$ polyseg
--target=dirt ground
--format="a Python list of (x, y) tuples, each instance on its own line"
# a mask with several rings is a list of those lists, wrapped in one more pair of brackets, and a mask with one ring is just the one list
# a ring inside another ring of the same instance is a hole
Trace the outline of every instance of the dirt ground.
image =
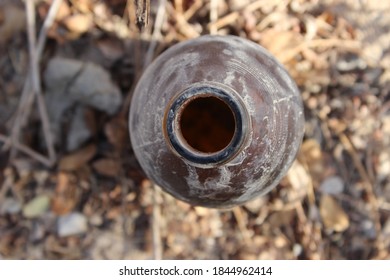
[[(23, 1), (0, 0), (0, 259), (349, 259), (390, 259), (390, 2), (361, 0), (161, 0), (151, 1), (149, 23), (141, 33), (137, 27), (132, 0), (51, 0)], [(159, 53), (176, 43), (205, 34), (230, 34), (250, 39), (265, 47), (284, 64), (299, 87), (305, 107), (305, 136), (297, 159), (287, 175), (273, 191), (242, 206), (223, 211), (192, 206), (177, 200), (162, 191), (145, 177), (131, 149), (127, 120), (132, 91), (144, 69)]]

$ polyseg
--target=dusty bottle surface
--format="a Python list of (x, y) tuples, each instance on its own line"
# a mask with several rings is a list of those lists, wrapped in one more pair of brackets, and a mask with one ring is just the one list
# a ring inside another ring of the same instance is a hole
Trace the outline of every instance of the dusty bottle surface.
[(294, 82), (280, 63), (262, 47), (250, 41), (235, 36), (203, 36), (198, 38), (174, 45), (157, 58), (146, 70), (136, 87), (130, 110), (129, 125), (132, 146), (138, 161), (147, 175), (166, 191), (175, 197), (194, 205), (222, 208), (241, 204), (274, 188), (285, 174), (295, 158), (303, 136), (304, 121), (302, 104), (299, 92)]

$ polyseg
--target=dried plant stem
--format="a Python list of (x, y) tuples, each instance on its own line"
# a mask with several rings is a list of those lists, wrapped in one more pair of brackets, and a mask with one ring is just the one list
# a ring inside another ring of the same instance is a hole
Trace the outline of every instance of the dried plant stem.
[(266, 0), (258, 0), (246, 6), (240, 10), (238, 11), (234, 11), (219, 19), (215, 21), (211, 21), (208, 26), (211, 31), (214, 28), (219, 29), (227, 25), (232, 24), (237, 21), (237, 20), (244, 11), (247, 12), (252, 12), (257, 10), (264, 6), (267, 2)]
[(35, 29), (36, 22), (35, 21), (35, 5), (33, 0), (26, 1), (27, 25), (28, 30), (29, 52), (30, 57), (31, 77), (32, 87), (37, 99), (38, 106), (41, 119), (43, 127), (44, 136), (48, 150), (50, 162), (54, 164), (56, 156), (54, 148), (54, 143), (53, 138), (51, 133), (50, 124), (49, 120), (46, 106), (45, 101), (42, 95), (40, 80), (39, 61), (36, 42)]
[(166, 7), (169, 14), (175, 21), (176, 22), (175, 27), (179, 33), (180, 33), (185, 36), (185, 39), (190, 39), (195, 38), (200, 36), (200, 34), (192, 25), (188, 23), (188, 21), (185, 17), (185, 15), (178, 13), (174, 8), (170, 2), (167, 2), (167, 3)]
[(369, 176), (360, 159), (350, 139), (344, 133), (340, 133), (339, 138), (344, 148), (350, 155), (357, 170), (358, 170), (359, 174), (363, 181), (363, 185), (365, 189), (371, 209), (371, 214), (374, 221), (376, 231), (378, 236), (376, 240), (377, 250), (378, 248), (378, 254), (381, 254), (385, 249), (383, 246), (383, 239), (379, 211), (378, 213), (379, 205), (375, 192), (373, 184), (370, 180)]
[(211, 23), (215, 23), (218, 19), (218, 10), (219, 0), (210, 0), (210, 20), (211, 24), (209, 26), (210, 30), (210, 34), (215, 35), (218, 33), (218, 29), (217, 25)]
[[(14, 143), (17, 143), (20, 136), (20, 132), (26, 122), (31, 110), (35, 95), (36, 95), (40, 115), (43, 127), (44, 136), (48, 150), (49, 160), (44, 160), (46, 165), (51, 166), (54, 164), (56, 157), (53, 140), (50, 129), (50, 125), (45, 102), (41, 92), (40, 80), (39, 63), (43, 51), (47, 36), (47, 31), (52, 25), (59, 8), (61, 4), (62, 0), (55, 0), (51, 6), (48, 14), (45, 20), (39, 35), (38, 41), (36, 44), (35, 27), (35, 6), (34, 1), (28, 0), (25, 3), (26, 7), (28, 38), (29, 44), (30, 66), (27, 78), (24, 86), (20, 102), (16, 113), (16, 117), (11, 132), (11, 141), (8, 142), (13, 148), (11, 151), (11, 157), (15, 156), (16, 151)], [(33, 91), (36, 94), (32, 94)]]
[[(29, 116), (34, 99), (34, 95), (30, 93), (32, 92), (31, 87), (32, 87), (31, 80), (31, 70), (30, 68), (23, 89), (20, 102), (16, 113), (16, 117), (12, 128), (11, 135), (12, 142), (13, 142), (19, 139), (20, 132), (22, 128), (25, 124), (28, 116)], [(37, 61), (39, 61), (42, 55), (43, 51), (46, 41), (47, 37), (47, 33), (50, 28), (54, 22), (56, 15), (61, 4), (63, 0), (54, 0), (46, 17), (40, 32), (36, 49), (36, 53)]]
[(38, 61), (39, 61), (42, 55), (43, 51), (46, 41), (47, 37), (47, 33), (53, 24), (58, 11), (63, 1), (64, 0), (54, 0), (51, 6), (40, 31), (36, 48), (36, 54)]
[(159, 0), (159, 3), (156, 17), (152, 36), (151, 37), (151, 41), (145, 56), (144, 63), (144, 69), (152, 62), (155, 51), (155, 50), (161, 39), (162, 35), (161, 34), (161, 30), (165, 19), (166, 11), (165, 13), (166, 0)]
[[(13, 143), (18, 143), (20, 137), (20, 133), (22, 129), (26, 124), (32, 108), (32, 104), (34, 103), (33, 84), (32, 75), (33, 77), (33, 65), (32, 62), (24, 86), (18, 108), (15, 115), (11, 131), (11, 136), (5, 146), (12, 146), (11, 154), (11, 158), (14, 158), (17, 150), (21, 150)], [(54, 0), (46, 17), (40, 32), (39, 35), (38, 42), (34, 51), (30, 46), (30, 52), (34, 52), (33, 56), (30, 55), (30, 59), (35, 61), (35, 70), (38, 75), (35, 79), (35, 86), (40, 87), (39, 67), (38, 66), (46, 41), (48, 31), (52, 25), (63, 0)], [(29, 38), (31, 35), (35, 47), (35, 17), (34, 6), (31, 1), (26, 1), (26, 8), (28, 19), (28, 24)], [(54, 148), (50, 139), (47, 144), (48, 146), (49, 155), (50, 161), (34, 151), (34, 157), (46, 165), (49, 166), (53, 165), (55, 158)], [(44, 103), (42, 95), (39, 102), (41, 108)], [(33, 21), (34, 25), (33, 27), (29, 22)], [(33, 150), (29, 149), (29, 153)], [(52, 137), (49, 134), (49, 139)], [(43, 110), (47, 109), (45, 106)], [(44, 121), (41, 122), (45, 125)]]
[(132, 94), (134, 90), (138, 80), (142, 74), (143, 70), (152, 62), (155, 52), (156, 48), (160, 42), (162, 37), (161, 32), (162, 27), (166, 17), (166, 13), (165, 9), (166, 5), (166, 0), (159, 0), (158, 8), (156, 18), (154, 24), (153, 33), (151, 36), (149, 46), (145, 55), (142, 47), (141, 42), (137, 41), (138, 46), (136, 49), (137, 54), (135, 55), (136, 59), (136, 68), (137, 70), (135, 74), (135, 79), (132, 87), (129, 91), (129, 93), (126, 97), (123, 103), (121, 114), (126, 115), (131, 102)]
[(146, 26), (148, 25), (150, 13), (150, 0), (133, 0), (135, 1), (136, 11), (136, 23), (140, 31)]
[(181, 14), (183, 14), (183, 0), (175, 0), (174, 2), (176, 11)]
[(249, 247), (252, 245), (251, 234), (248, 229), (246, 224), (245, 220), (247, 220), (244, 216), (242, 208), (238, 206), (239, 207), (234, 207), (232, 210), (242, 237), (245, 245)]
[(193, 17), (196, 12), (202, 7), (203, 7), (204, 4), (202, 0), (195, 0), (194, 2), (189, 9), (184, 12), (183, 16), (186, 20), (187, 21), (192, 17)]
[[(12, 145), (18, 150), (22, 152), (41, 163), (47, 166), (50, 166), (51, 164), (50, 160), (44, 156), (36, 152), (30, 148), (18, 142), (13, 142)], [(0, 134), (0, 141), (6, 144), (8, 144), (11, 140), (11, 139), (5, 136)]]

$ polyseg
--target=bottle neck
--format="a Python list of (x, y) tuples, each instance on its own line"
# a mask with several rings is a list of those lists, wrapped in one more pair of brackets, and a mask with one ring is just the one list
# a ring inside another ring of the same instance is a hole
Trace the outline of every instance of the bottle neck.
[(242, 149), (247, 138), (250, 120), (244, 104), (236, 91), (223, 85), (214, 83), (197, 83), (184, 90), (174, 97), (167, 107), (164, 119), (164, 124), (165, 137), (174, 153), (178, 155), (190, 164), (204, 168), (217, 166), (232, 160)]

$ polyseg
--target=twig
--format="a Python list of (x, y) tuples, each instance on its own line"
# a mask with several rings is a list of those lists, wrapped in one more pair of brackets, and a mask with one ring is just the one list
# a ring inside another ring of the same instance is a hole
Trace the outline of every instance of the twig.
[(145, 55), (144, 64), (144, 69), (152, 62), (155, 50), (161, 38), (161, 30), (165, 19), (166, 11), (165, 13), (166, 0), (159, 0), (159, 4), (156, 16), (153, 32), (149, 46), (147, 51)]
[[(33, 0), (27, 0), (25, 3), (26, 7), (27, 21), (28, 34), (29, 48), (31, 75), (32, 88), (37, 98), (38, 107), (43, 127), (43, 131), (48, 151), (51, 164), (54, 164), (56, 157), (53, 138), (51, 133), (50, 124), (47, 111), (46, 104), (41, 92), (40, 79), (39, 65), (39, 61), (36, 42), (35, 29), (35, 5)], [(42, 37), (42, 45), (46, 39), (43, 38)], [(43, 44), (41, 48), (43, 50)]]
[(136, 24), (140, 31), (142, 31), (143, 28), (148, 25), (150, 12), (150, 0), (135, 0), (136, 10)]
[(232, 209), (234, 216), (237, 222), (238, 227), (240, 231), (244, 242), (247, 247), (248, 245), (248, 249), (252, 244), (251, 237), (251, 235), (248, 229), (247, 228), (247, 223), (245, 222), (246, 218), (244, 217), (242, 208), (239, 206), (237, 206)]
[(5, 197), (10, 189), (11, 191), (13, 184), (14, 186), (14, 176), (12, 176), (12, 172), (11, 169), (6, 169), (4, 172), (5, 178), (0, 187), (0, 205), (2, 205)]
[(217, 34), (218, 30), (218, 29), (217, 25), (213, 24), (214, 23), (218, 20), (218, 10), (219, 0), (211, 0), (210, 5), (210, 20), (211, 24), (209, 26), (210, 30), (210, 34), (214, 35)]
[[(203, 1), (201, 0), (195, 0), (195, 1), (191, 6), (189, 9), (184, 12), (183, 16), (185, 19), (187, 21), (192, 18), (192, 17), (199, 9), (203, 7)], [(180, 11), (179, 9), (178, 12)]]
[[(45, 165), (45, 166), (50, 167), (52, 164), (50, 160), (44, 156), (36, 152), (30, 148), (18, 142), (13, 142), (12, 145), (13, 147), (22, 152), (26, 154), (32, 158), (40, 162)], [(7, 137), (3, 135), (0, 134), (0, 141), (6, 144), (10, 142), (12, 140)]]
[[(18, 142), (20, 136), (20, 132), (25, 125), (30, 114), (34, 100), (35, 95), (32, 93), (31, 68), (30, 68), (23, 88), (20, 101), (14, 119), (11, 131), (11, 139), (4, 149), (8, 149), (12, 144)], [(36, 59), (38, 63), (42, 55), (46, 40), (48, 31), (52, 25), (54, 21), (59, 8), (63, 0), (55, 0), (52, 4), (46, 17), (40, 32), (36, 49)], [(11, 149), (11, 158), (15, 157), (16, 149)]]
[(161, 218), (160, 208), (160, 204), (161, 196), (159, 192), (158, 186), (155, 184), (153, 184), (153, 206), (152, 225), (153, 247), (153, 256), (155, 260), (161, 260), (162, 258), (162, 248), (161, 241), (160, 224), (159, 222)]
[(345, 149), (351, 157), (353, 162), (361, 177), (363, 181), (363, 185), (365, 189), (371, 208), (371, 213), (373, 217), (377, 234), (376, 244), (378, 249), (378, 255), (382, 253), (384, 249), (383, 246), (383, 242), (382, 229), (381, 225), (379, 211), (378, 213), (379, 208), (379, 204), (375, 193), (373, 184), (370, 180), (370, 178), (366, 170), (361, 162), (355, 149), (351, 141), (344, 133), (340, 133), (339, 136), (340, 141)]
[(167, 5), (166, 5), (168, 13), (171, 15), (176, 22), (175, 25), (178, 31), (186, 37), (186, 39), (190, 39), (195, 38), (200, 36), (200, 33), (190, 24), (189, 24), (187, 20), (183, 14), (180, 14), (175, 10), (170, 2), (167, 2)]
[(267, 2), (266, 0), (258, 0), (248, 5), (241, 9), (242, 10), (232, 12), (229, 14), (225, 16), (214, 22), (213, 21), (208, 24), (208, 26), (210, 30), (214, 28), (219, 29), (229, 24), (233, 24), (240, 17), (241, 13), (246, 12), (253, 12), (259, 9), (264, 6)]
[(183, 14), (183, 0), (174, 0), (175, 8), (178, 13)]
[(46, 41), (47, 37), (48, 30), (50, 29), (53, 24), (55, 20), (55, 18), (61, 5), (63, 0), (54, 0), (51, 6), (40, 31), (36, 48), (36, 54), (38, 61), (39, 61), (42, 55)]
[(138, 47), (135, 51), (138, 52), (135, 56), (136, 58), (136, 69), (139, 71), (136, 71), (134, 80), (133, 85), (129, 91), (129, 93), (126, 97), (123, 103), (121, 114), (125, 115), (126, 114), (131, 103), (132, 95), (139, 79), (142, 74), (143, 70), (152, 62), (155, 50), (161, 39), (161, 32), (162, 26), (164, 22), (166, 13), (165, 12), (166, 0), (160, 0), (155, 21), (155, 22), (148, 49), (144, 55), (142, 47), (140, 39), (137, 41)]

